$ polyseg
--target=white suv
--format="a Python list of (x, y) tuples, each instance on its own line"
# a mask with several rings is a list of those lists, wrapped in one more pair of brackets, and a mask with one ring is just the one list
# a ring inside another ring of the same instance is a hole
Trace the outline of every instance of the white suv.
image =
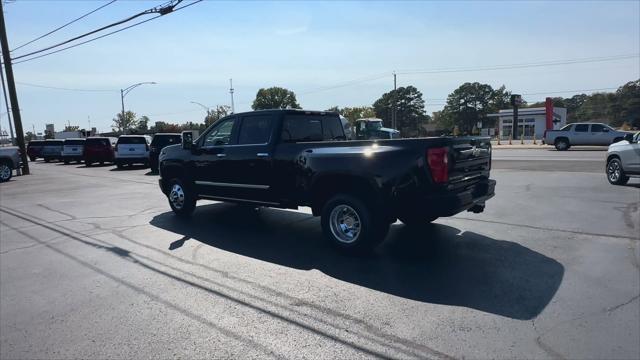
[(607, 178), (610, 183), (616, 185), (623, 185), (627, 183), (630, 176), (640, 176), (640, 131), (635, 134), (627, 134), (624, 140), (610, 145), (608, 149), (607, 158), (607, 164), (606, 168)]
[(124, 165), (141, 164), (149, 167), (149, 145), (151, 140), (149, 136), (137, 135), (123, 135), (119, 137), (115, 147), (115, 163), (118, 168), (122, 168)]

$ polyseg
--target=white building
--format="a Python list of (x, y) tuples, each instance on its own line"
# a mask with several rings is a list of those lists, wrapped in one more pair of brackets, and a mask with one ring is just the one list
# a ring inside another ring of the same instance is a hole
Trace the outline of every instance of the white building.
[[(523, 108), (518, 110), (518, 140), (523, 133), (525, 139), (533, 139), (534, 133), (537, 140), (543, 138), (545, 130), (558, 129), (565, 125), (567, 120), (567, 112), (566, 108), (549, 106), (545, 107)], [(499, 113), (487, 115), (490, 117), (498, 117), (497, 128), (501, 139), (507, 140), (512, 135), (513, 117), (513, 109), (500, 110)]]

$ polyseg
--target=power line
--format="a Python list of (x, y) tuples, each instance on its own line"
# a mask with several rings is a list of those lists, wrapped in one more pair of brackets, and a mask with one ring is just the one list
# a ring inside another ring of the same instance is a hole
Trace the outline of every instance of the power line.
[(159, 17), (160, 16), (172, 11), (174, 7), (183, 0), (173, 0), (178, 2), (173, 5), (169, 5), (156, 7), (146, 10), (119, 21), (110, 24), (81, 35), (75, 37), (64, 41), (54, 45), (19, 56), (13, 57), (13, 60), (16, 60), (30, 56), (44, 52), (63, 45), (67, 44), (85, 37), (107, 29), (113, 27), (123, 24), (139, 17), (153, 13), (160, 13)]
[(540, 67), (566, 65), (574, 64), (598, 62), (612, 61), (636, 58), (640, 56), (637, 52), (633, 54), (626, 54), (604, 57), (588, 58), (561, 60), (556, 60), (532, 63), (509, 64), (488, 66), (469, 68), (454, 68), (444, 69), (422, 70), (407, 70), (397, 73), (400, 74), (425, 74), (448, 73), (462, 72), (485, 71), (525, 68)]
[(11, 50), (11, 52), (15, 51), (45, 37), (54, 33), (88, 16), (117, 1), (118, 0), (113, 0), (103, 5), (65, 24), (54, 29), (34, 39), (15, 48)]
[[(414, 70), (406, 70), (395, 73), (403, 75), (428, 74), (449, 73), (462, 72), (485, 71), (490, 71), (514, 69), (551, 66), (571, 65), (574, 64), (600, 62), (622, 60), (636, 58), (640, 57), (637, 52), (632, 54), (625, 54), (602, 57), (578, 58), (574, 59), (554, 60), (531, 63), (508, 64), (498, 65), (490, 65), (472, 68), (457, 68), (422, 70), (418, 69)], [(392, 72), (379, 74), (355, 79), (334, 85), (323, 87), (300, 93), (300, 95), (304, 95), (327, 90), (359, 84), (383, 78), (387, 76), (392, 76)], [(445, 99), (431, 99), (434, 100), (447, 100)]]
[(116, 92), (119, 90), (115, 89), (88, 89), (70, 88), (58, 87), (43, 85), (29, 83), (21, 82), (16, 82), (16, 84), (21, 84), (19, 85), (41, 88), (59, 90), (71, 91), (82, 92)]
[[(120, 32), (134, 27), (145, 23), (163, 16), (162, 14), (156, 16), (139, 22), (125, 27), (97, 37), (88, 40), (53, 51), (33, 57), (19, 61), (13, 62), (13, 64), (17, 64), (33, 60), (47, 56), (91, 42)], [(181, 7), (173, 9), (173, 12), (175, 12), (203, 1), (204, 0), (197, 0)]]

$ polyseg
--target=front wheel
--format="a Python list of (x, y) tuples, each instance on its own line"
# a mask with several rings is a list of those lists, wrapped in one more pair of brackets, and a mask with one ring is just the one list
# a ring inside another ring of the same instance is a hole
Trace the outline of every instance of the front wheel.
[(608, 162), (606, 172), (607, 170), (607, 178), (610, 183), (614, 185), (625, 185), (629, 181), (629, 177), (625, 175), (621, 162), (618, 158), (613, 158)]
[(12, 169), (10, 165), (5, 161), (0, 161), (0, 182), (5, 182), (10, 180), (12, 176)]
[(35, 162), (37, 159), (36, 157), (32, 156), (30, 156), (29, 159), (31, 162)]
[(169, 194), (167, 195), (169, 202), (171, 208), (176, 215), (182, 218), (188, 218), (193, 212), (196, 205), (196, 197), (192, 187), (188, 185), (180, 179), (176, 178), (170, 180), (168, 184)]
[(389, 223), (380, 217), (375, 215), (372, 209), (359, 199), (349, 195), (343, 194), (338, 194), (330, 199), (323, 207), (321, 219), (322, 229), (325, 237), (335, 246), (343, 251), (352, 252), (365, 252), (371, 250), (384, 239), (389, 229)]

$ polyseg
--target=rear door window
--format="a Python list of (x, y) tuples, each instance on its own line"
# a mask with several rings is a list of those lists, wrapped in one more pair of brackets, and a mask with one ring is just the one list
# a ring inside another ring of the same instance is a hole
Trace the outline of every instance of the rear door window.
[(605, 127), (601, 124), (595, 124), (591, 125), (591, 132), (603, 132)]
[(588, 132), (589, 130), (589, 125), (587, 124), (576, 124), (575, 127), (575, 132)]
[(270, 138), (273, 121), (273, 115), (250, 115), (248, 116), (243, 116), (240, 128), (238, 140), (238, 144), (265, 144), (269, 142)]
[(87, 139), (85, 145), (90, 146), (110, 146), (110, 144), (109, 139)]
[(318, 117), (300, 114), (302, 115), (286, 115), (284, 121), (281, 136), (282, 142), (294, 142), (317, 141), (323, 140), (322, 121), (322, 117), (318, 116)]
[(75, 139), (73, 140), (66, 140), (64, 141), (64, 145), (83, 145), (85, 144), (85, 140)]

